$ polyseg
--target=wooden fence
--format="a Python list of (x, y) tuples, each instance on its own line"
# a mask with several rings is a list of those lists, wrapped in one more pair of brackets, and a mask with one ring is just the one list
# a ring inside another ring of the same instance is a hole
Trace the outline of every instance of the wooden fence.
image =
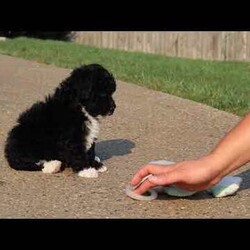
[(98, 47), (116, 49), (128, 51), (137, 51), (162, 55), (173, 57), (193, 58), (195, 59), (199, 58), (213, 60), (227, 60), (250, 61), (250, 32), (75, 32), (75, 42)]

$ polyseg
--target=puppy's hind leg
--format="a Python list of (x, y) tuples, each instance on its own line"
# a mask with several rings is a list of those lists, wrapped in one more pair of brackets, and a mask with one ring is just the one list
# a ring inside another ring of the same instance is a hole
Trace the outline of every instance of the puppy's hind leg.
[(40, 164), (36, 164), (34, 160), (19, 158), (20, 159), (15, 158), (13, 159), (7, 159), (10, 167), (16, 170), (21, 171), (40, 171), (42, 170), (42, 166)]

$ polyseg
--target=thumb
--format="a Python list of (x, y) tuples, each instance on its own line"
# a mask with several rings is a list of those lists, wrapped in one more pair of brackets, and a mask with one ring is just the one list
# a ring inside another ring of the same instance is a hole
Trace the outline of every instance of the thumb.
[(153, 175), (148, 178), (148, 182), (149, 181), (153, 184), (157, 186), (158, 185), (170, 185), (175, 183), (178, 182), (179, 179), (177, 175), (173, 172), (168, 172), (166, 173)]

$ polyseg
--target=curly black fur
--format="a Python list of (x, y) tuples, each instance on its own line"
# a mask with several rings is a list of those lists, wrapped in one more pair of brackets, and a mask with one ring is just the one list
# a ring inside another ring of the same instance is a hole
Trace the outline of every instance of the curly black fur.
[(90, 123), (89, 116), (97, 120), (99, 116), (111, 115), (114, 111), (116, 106), (112, 96), (116, 89), (116, 83), (114, 77), (104, 68), (96, 63), (79, 67), (72, 71), (71, 75), (62, 82), (55, 90), (54, 94), (46, 97), (44, 101), (37, 102), (27, 110), (21, 114), (17, 121), (17, 125), (12, 128), (8, 135), (5, 147), (5, 156), (11, 167), (17, 170), (25, 170), (34, 171), (43, 169), (43, 165), (38, 162), (45, 161), (57, 160), (61, 161), (64, 167), (70, 167), (77, 172), (86, 168), (93, 167), (97, 169), (101, 167), (102, 163), (95, 161), (95, 141), (91, 141), (92, 145), (88, 148), (87, 138), (90, 132), (89, 125)]

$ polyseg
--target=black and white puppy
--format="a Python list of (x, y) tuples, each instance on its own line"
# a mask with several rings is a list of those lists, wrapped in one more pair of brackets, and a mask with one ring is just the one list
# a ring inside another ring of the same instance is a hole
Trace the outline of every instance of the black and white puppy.
[(55, 90), (54, 94), (47, 96), (44, 101), (37, 102), (19, 116), (17, 123), (10, 131), (7, 138), (5, 146), (5, 156), (10, 166), (14, 169), (19, 170), (36, 171), (41, 170), (45, 173), (55, 173), (61, 170), (65, 167), (70, 167), (82, 177), (98, 177), (98, 172), (106, 171), (106, 168), (95, 155), (95, 141), (97, 138), (99, 130), (99, 125), (98, 118), (101, 116), (107, 116), (113, 114), (116, 106), (112, 96), (116, 89), (116, 83), (114, 77), (104, 68), (96, 63), (79, 67), (73, 70), (70, 76), (63, 81)]

